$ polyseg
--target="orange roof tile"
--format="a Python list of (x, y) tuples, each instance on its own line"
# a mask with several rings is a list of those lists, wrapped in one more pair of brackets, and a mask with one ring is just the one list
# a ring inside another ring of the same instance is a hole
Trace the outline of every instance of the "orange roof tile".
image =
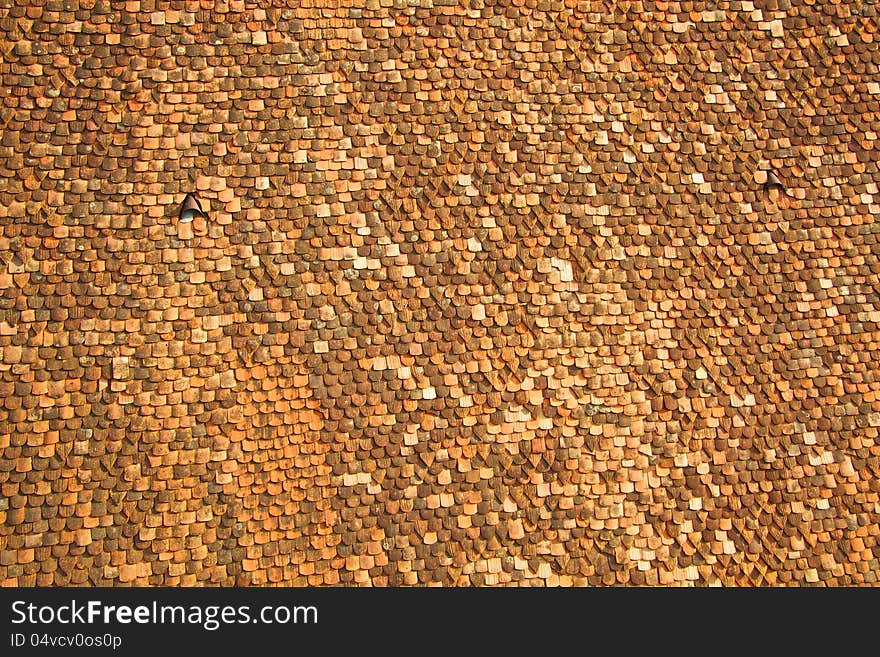
[[(380, 585), (515, 586), (876, 585), (880, 574), (880, 447), (878, 245), (878, 104), (876, 10), (870, 3), (611, 1), (432, 3), (217, 3), (129, 1), (123, 11), (102, 0), (79, 8), (52, 1), (0, 10), (0, 254), (0, 582), (6, 585)], [(180, 223), (183, 198), (196, 190), (206, 216)]]

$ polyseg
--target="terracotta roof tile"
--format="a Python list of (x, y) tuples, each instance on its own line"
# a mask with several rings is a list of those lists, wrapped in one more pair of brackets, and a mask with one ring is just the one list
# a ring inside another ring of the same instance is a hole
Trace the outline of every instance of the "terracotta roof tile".
[[(513, 3), (321, 3), (171, 3), (131, 0), (123, 10), (101, 1), (77, 10), (62, 3), (0, 9), (0, 127), (0, 580), (7, 585), (804, 585), (875, 585), (880, 575), (878, 337), (878, 100), (875, 9), (871, 4), (721, 1)], [(196, 191), (206, 216), (180, 222), (181, 202)]]

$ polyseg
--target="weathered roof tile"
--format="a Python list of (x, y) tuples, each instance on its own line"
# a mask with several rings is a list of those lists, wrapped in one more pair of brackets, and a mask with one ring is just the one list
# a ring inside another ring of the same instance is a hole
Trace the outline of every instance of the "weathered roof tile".
[[(7, 585), (740, 585), (876, 585), (880, 573), (878, 339), (878, 87), (873, 5), (766, 2), (566, 2), (556, 10), (529, 0), (504, 8), (455, 2), (413, 7), (372, 0), (356, 8), (317, 3), (215, 3), (212, 9), (130, 0), (119, 13), (103, 2), (82, 10), (59, 3), (2, 9), (0, 126), (0, 580)], [(178, 213), (186, 194), (197, 191), (206, 216), (181, 224)]]

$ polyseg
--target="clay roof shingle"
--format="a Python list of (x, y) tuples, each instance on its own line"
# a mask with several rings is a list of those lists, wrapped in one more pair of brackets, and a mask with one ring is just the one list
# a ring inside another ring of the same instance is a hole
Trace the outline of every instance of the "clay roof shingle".
[[(580, 2), (214, 2), (58, 2), (0, 8), (0, 581), (7, 585), (498, 585), (871, 585), (880, 575), (879, 228), (877, 25), (874, 4), (791, 0)], [(179, 223), (181, 202), (198, 191), (205, 221)], [(783, 194), (767, 198), (768, 171), (784, 182)]]

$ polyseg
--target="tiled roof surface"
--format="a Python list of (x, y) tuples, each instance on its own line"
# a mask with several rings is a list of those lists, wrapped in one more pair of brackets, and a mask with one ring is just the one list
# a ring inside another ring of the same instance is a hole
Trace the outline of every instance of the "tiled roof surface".
[[(880, 573), (880, 171), (880, 54), (877, 3), (800, 0), (636, 2), (378, 0), (309, 2), (51, 0), (1, 4), (0, 31), (0, 580), (6, 585), (876, 585)], [(195, 191), (207, 216), (180, 222), (180, 203)]]

